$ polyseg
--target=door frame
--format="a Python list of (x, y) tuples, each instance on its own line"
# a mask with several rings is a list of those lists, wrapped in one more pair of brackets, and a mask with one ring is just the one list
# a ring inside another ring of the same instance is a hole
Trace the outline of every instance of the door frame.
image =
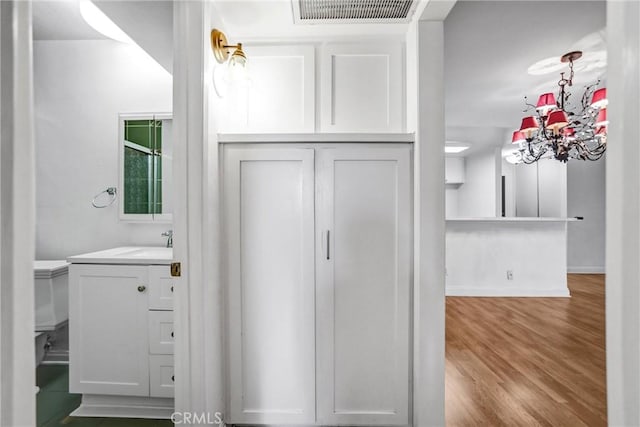
[(174, 214), (173, 218), (174, 240), (173, 255), (175, 261), (181, 263), (181, 276), (176, 278), (174, 307), (175, 319), (175, 403), (176, 419), (182, 421), (186, 413), (210, 420), (222, 418), (225, 406), (222, 341), (223, 295), (221, 284), (219, 239), (220, 231), (218, 147), (211, 73), (213, 62), (209, 38), (213, 9), (211, 1), (173, 1), (174, 60), (173, 77), (174, 156), (173, 168), (174, 178)]
[[(182, 335), (176, 338), (176, 409), (188, 410), (203, 408), (223, 408), (224, 392), (221, 379), (222, 361), (213, 347), (222, 340), (212, 339), (205, 345), (202, 324), (205, 317), (214, 320), (205, 328), (214, 338), (222, 335), (220, 316), (205, 313), (205, 309), (220, 309), (220, 286), (216, 258), (212, 258), (213, 286), (206, 287), (196, 281), (203, 276), (197, 269), (204, 256), (198, 252), (205, 247), (206, 255), (218, 254), (217, 246), (212, 242), (219, 234), (216, 210), (202, 218), (205, 209), (218, 207), (216, 164), (205, 173), (202, 168), (190, 169), (197, 157), (207, 152), (208, 166), (217, 155), (217, 137), (206, 125), (209, 78), (208, 21), (211, 12), (209, 2), (178, 2), (174, 3), (174, 110), (181, 125), (174, 135), (185, 139), (177, 140), (176, 191), (184, 192), (177, 201), (175, 258), (184, 261), (187, 273), (193, 265), (195, 274), (182, 276), (176, 295), (176, 322)], [(4, 85), (1, 105), (2, 152), (0, 158), (2, 241), (0, 248), (1, 305), (0, 350), (0, 424), (35, 424), (34, 369), (26, 354), (33, 354), (33, 289), (16, 285), (32, 280), (35, 222), (33, 116), (33, 80), (31, 26), (31, 1), (0, 1), (0, 31), (8, 37), (2, 37), (0, 68)], [(414, 426), (441, 425), (444, 421), (444, 299), (443, 259), (427, 260), (429, 253), (444, 249), (444, 199), (437, 188), (431, 188), (444, 173), (439, 157), (444, 141), (443, 93), (435, 85), (442, 85), (443, 22), (455, 1), (441, 1), (421, 14), (422, 23), (413, 23), (407, 38), (416, 62), (408, 71), (423, 87), (409, 98), (408, 105), (417, 129), (416, 145), (425, 146), (416, 156), (415, 202), (416, 226), (421, 228), (415, 243), (428, 253), (416, 254), (416, 281), (426, 292), (418, 297), (427, 301), (431, 287), (436, 301), (430, 304), (416, 306), (424, 315), (429, 307), (435, 308), (436, 323), (416, 331), (414, 356), (422, 355), (426, 363), (414, 370)], [(638, 341), (637, 324), (638, 299), (628, 300), (632, 307), (623, 311), (626, 292), (634, 292), (638, 278), (637, 259), (640, 251), (629, 233), (615, 232), (607, 235), (607, 336), (609, 421), (615, 424), (638, 424), (638, 411), (625, 411), (625, 400), (637, 404), (640, 376), (627, 377), (626, 372), (638, 372), (639, 355), (632, 347)], [(638, 217), (622, 214), (629, 209), (629, 194), (638, 203), (637, 186), (640, 181), (635, 163), (637, 156), (628, 156), (629, 149), (634, 153), (638, 122), (632, 118), (612, 125), (611, 136), (617, 135), (618, 150), (612, 146), (607, 175), (607, 228), (620, 230), (637, 229)], [(639, 48), (637, 40), (625, 34), (640, 22), (640, 13), (636, 2), (608, 1), (608, 50), (611, 60), (628, 58), (627, 67), (638, 67)], [(609, 107), (631, 116), (638, 110), (640, 97), (625, 96), (621, 89), (613, 89)], [(611, 66), (610, 79), (638, 91), (637, 75)], [(203, 242), (198, 232), (209, 231), (209, 242)], [(437, 270), (428, 276), (424, 270), (431, 264)], [(428, 231), (436, 232), (436, 241), (428, 241)], [(211, 148), (207, 150), (202, 142), (206, 136)], [(203, 179), (207, 186), (210, 191), (203, 193)], [(625, 255), (624, 259), (612, 257), (617, 253)], [(192, 331), (190, 321), (200, 325)], [(429, 41), (428, 32), (436, 37)], [(435, 117), (429, 114), (435, 108)]]
[[(214, 415), (224, 411), (227, 394), (224, 375), (223, 340), (224, 293), (220, 273), (220, 204), (219, 143), (216, 128), (222, 117), (211, 87), (212, 58), (209, 49), (210, 22), (219, 22), (219, 17), (210, 15), (215, 10), (209, 1), (183, 2), (174, 2), (174, 177), (175, 193), (174, 228), (175, 232), (174, 259), (183, 262), (183, 275), (178, 281), (175, 304), (176, 324), (176, 412), (187, 411)], [(407, 105), (415, 117), (409, 128), (415, 127), (414, 178), (414, 291), (413, 371), (412, 426), (444, 425), (444, 265), (445, 226), (444, 175), (444, 73), (444, 20), (456, 1), (447, 1), (430, 2), (420, 15), (420, 20), (413, 22), (407, 36), (407, 72), (416, 93), (407, 99)]]
[(34, 136), (31, 1), (1, 1), (0, 6), (0, 93), (0, 127), (2, 140), (0, 154), (0, 265), (0, 425), (24, 426), (36, 424), (35, 391), (35, 372), (33, 263), (35, 251), (35, 159)]
[[(413, 426), (444, 425), (444, 236), (445, 232), (443, 183), (444, 173), (444, 95), (443, 90), (444, 20), (456, 1), (427, 2), (419, 20), (411, 23), (407, 36), (407, 107), (408, 131), (416, 130), (414, 183), (415, 251), (414, 359), (413, 398)], [(607, 162), (607, 344), (609, 421), (613, 424), (637, 424), (640, 420), (640, 411), (630, 410), (640, 398), (640, 376), (627, 374), (638, 371), (640, 360), (637, 350), (637, 312), (640, 304), (635, 287), (639, 276), (637, 234), (638, 219), (630, 210), (639, 204), (636, 136), (638, 132), (637, 114), (640, 96), (629, 96), (629, 90), (638, 93), (637, 74), (627, 70), (637, 70), (640, 49), (637, 39), (628, 35), (637, 33), (640, 10), (635, 1), (607, 1), (608, 51), (611, 65), (616, 60), (620, 67), (610, 67), (610, 107), (626, 120), (611, 123), (610, 136), (612, 142)], [(210, 79), (205, 70), (209, 70), (208, 29), (203, 16), (210, 16), (208, 2), (176, 2), (175, 8), (186, 13), (174, 15), (175, 56), (176, 69), (183, 69), (182, 74), (174, 73), (175, 93), (183, 97), (182, 101), (175, 101), (174, 113), (182, 112), (181, 120), (188, 120), (201, 139), (192, 141), (191, 158), (208, 152), (211, 157), (217, 157), (217, 134), (207, 124), (215, 125), (217, 118), (213, 112), (211, 123), (207, 123), (209, 103), (204, 102)], [(208, 182), (206, 198), (209, 207), (217, 207), (217, 169), (190, 169), (185, 160), (174, 169), (181, 184), (176, 189), (188, 193), (177, 207), (182, 218), (176, 221), (176, 258), (190, 261), (189, 266), (198, 266), (188, 256), (193, 255), (202, 261), (202, 232), (208, 230), (209, 241), (218, 237), (216, 210), (207, 216), (202, 216), (203, 181)], [(221, 379), (222, 363), (211, 345), (221, 343), (221, 322), (213, 316), (214, 323), (208, 326), (209, 332), (217, 332), (207, 344), (177, 341), (176, 367), (182, 376), (177, 378), (177, 407), (190, 408), (202, 407), (201, 392), (207, 389), (209, 406), (223, 408), (224, 388), (204, 385)], [(195, 281), (196, 277), (181, 280), (185, 289), (178, 293), (177, 322), (189, 333), (189, 322), (197, 323), (203, 320), (202, 296), (209, 296), (208, 306), (220, 309), (220, 283), (216, 268), (208, 279), (216, 282), (205, 289)], [(206, 258), (218, 253), (219, 249), (210, 242)], [(196, 339), (204, 337), (201, 331), (191, 331), (191, 337)], [(186, 137), (188, 132), (183, 128), (177, 136)], [(206, 134), (209, 150), (201, 142)], [(187, 70), (187, 61), (196, 60)]]

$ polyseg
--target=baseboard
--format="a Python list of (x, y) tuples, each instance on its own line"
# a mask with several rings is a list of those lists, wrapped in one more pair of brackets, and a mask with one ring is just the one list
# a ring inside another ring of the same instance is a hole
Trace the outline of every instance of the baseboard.
[(605, 274), (605, 268), (601, 266), (568, 266), (566, 271), (570, 274)]
[(491, 288), (461, 286), (446, 286), (445, 292), (447, 296), (485, 297), (570, 297), (570, 293), (568, 288), (560, 289), (519, 288), (515, 289), (511, 287)]
[(169, 419), (174, 411), (174, 403), (173, 399), (144, 397), (120, 396), (83, 395), (81, 405), (69, 415), (72, 417), (106, 417), (129, 418), (162, 419)]

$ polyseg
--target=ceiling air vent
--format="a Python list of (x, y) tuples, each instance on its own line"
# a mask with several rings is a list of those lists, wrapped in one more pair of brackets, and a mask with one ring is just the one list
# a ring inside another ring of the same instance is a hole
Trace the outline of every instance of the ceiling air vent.
[(408, 21), (416, 3), (414, 0), (293, 0), (296, 23), (322, 23), (377, 22), (399, 23)]

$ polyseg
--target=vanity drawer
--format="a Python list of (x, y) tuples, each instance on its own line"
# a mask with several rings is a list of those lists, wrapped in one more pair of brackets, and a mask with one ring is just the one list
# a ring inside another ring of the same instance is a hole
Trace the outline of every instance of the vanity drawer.
[(148, 311), (149, 327), (149, 354), (173, 355), (174, 351), (174, 332), (173, 311)]
[(170, 398), (174, 397), (174, 360), (173, 356), (167, 355), (152, 355), (149, 357), (150, 381), (150, 397), (163, 397)]
[(154, 310), (173, 310), (174, 279), (170, 274), (170, 267), (163, 265), (161, 266), (150, 266), (149, 273), (149, 294), (148, 298), (149, 309)]

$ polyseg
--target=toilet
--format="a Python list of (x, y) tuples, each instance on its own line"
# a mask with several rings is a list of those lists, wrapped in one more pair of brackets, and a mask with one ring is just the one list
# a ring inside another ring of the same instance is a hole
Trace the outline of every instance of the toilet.
[(47, 332), (34, 332), (35, 340), (36, 364), (37, 367), (41, 363), (44, 358), (46, 352), (47, 346)]
[(40, 364), (43, 360), (57, 363), (68, 363), (68, 270), (69, 264), (64, 260), (53, 260), (49, 261), (34, 261), (34, 291), (35, 315), (36, 363)]

